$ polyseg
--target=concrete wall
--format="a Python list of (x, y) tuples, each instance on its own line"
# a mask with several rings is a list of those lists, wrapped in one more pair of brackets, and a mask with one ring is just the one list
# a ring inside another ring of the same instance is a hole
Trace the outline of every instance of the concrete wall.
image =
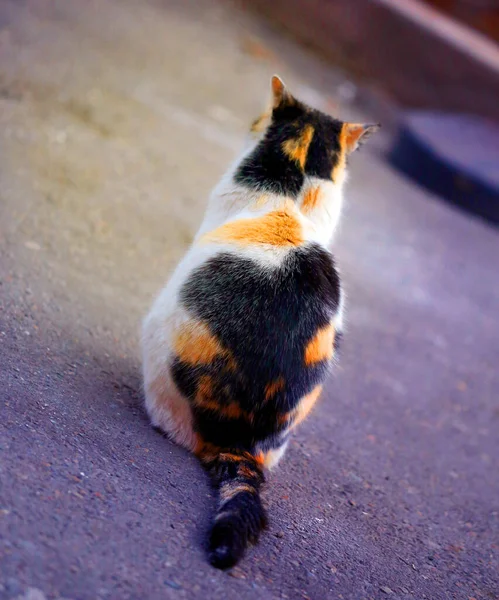
[(443, 15), (427, 5), (414, 0), (242, 0), (246, 6), (255, 8), (299, 38), (359, 77), (382, 87), (402, 104), (408, 106), (471, 112), (499, 119), (499, 46), (492, 41)]

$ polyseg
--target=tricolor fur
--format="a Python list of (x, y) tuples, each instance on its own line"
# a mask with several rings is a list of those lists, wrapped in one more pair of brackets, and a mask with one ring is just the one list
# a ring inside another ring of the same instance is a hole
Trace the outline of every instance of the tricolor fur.
[(253, 123), (246, 148), (211, 194), (205, 217), (192, 245), (155, 302), (143, 325), (143, 360), (146, 406), (153, 424), (168, 433), (174, 440), (196, 454), (211, 474), (219, 493), (219, 504), (209, 537), (210, 560), (216, 567), (229, 567), (241, 557), (248, 543), (256, 541), (266, 519), (259, 494), (265, 471), (281, 459), (292, 431), (309, 414), (320, 395), (342, 331), (343, 297), (338, 273), (329, 246), (340, 216), (348, 155), (377, 127), (345, 123), (308, 107), (294, 98), (276, 76), (272, 78), (272, 107)]

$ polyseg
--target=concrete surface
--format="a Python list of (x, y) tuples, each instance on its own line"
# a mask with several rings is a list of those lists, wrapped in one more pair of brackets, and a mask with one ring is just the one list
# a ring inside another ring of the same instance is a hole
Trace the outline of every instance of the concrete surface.
[[(266, 94), (270, 74), (277, 70), (298, 93), (333, 108), (338, 75), (230, 7), (195, 0), (171, 2), (116, 0), (15, 0), (1, 2), (0, 63), (0, 598), (93, 600), (98, 599), (220, 598), (487, 599), (498, 598), (499, 490), (498, 323), (498, 232), (449, 208), (399, 177), (383, 162), (383, 137), (353, 159), (348, 205), (336, 248), (349, 294), (348, 327), (341, 364), (320, 406), (296, 437), (281, 468), (270, 477), (266, 497), (272, 524), (260, 543), (231, 574), (217, 572), (207, 565), (201, 544), (213, 502), (205, 476), (195, 460), (151, 429), (142, 411), (137, 343), (139, 319), (195, 232), (209, 189), (223, 170)], [(355, 114), (355, 107), (341, 107), (341, 115)]]

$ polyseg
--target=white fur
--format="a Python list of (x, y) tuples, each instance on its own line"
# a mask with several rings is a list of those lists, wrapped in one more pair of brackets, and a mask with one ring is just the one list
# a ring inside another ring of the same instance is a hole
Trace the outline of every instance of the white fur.
[(276, 467), (285, 453), (289, 442), (288, 440), (277, 448), (267, 451), (265, 457), (265, 461), (264, 463), (266, 468), (270, 470)]
[(308, 219), (311, 223), (313, 232), (309, 239), (318, 243), (327, 248), (331, 242), (340, 219), (343, 203), (343, 187), (345, 179), (345, 175), (341, 175), (341, 182), (326, 181), (322, 179), (307, 177), (300, 197), (298, 200), (299, 203), (303, 202), (303, 197), (310, 188), (319, 188), (320, 192), (320, 204), (312, 213), (308, 215)]

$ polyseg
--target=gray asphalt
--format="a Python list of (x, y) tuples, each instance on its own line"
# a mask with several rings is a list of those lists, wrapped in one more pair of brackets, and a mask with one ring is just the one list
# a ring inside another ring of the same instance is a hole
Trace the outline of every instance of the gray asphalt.
[(265, 496), (271, 523), (260, 544), (230, 573), (217, 572), (206, 563), (202, 545), (213, 501), (205, 476), (195, 460), (150, 428), (142, 408), (138, 340), (139, 320), (197, 229), (208, 192), (238, 147), (247, 126), (265, 99), (270, 74), (277, 71), (297, 94), (347, 118), (373, 118), (358, 105), (344, 105), (340, 74), (230, 5), (202, 2), (30, 0), (0, 3), (0, 448), (0, 599), (66, 600), (187, 598), (294, 599), (499, 599), (499, 334), (499, 231), (444, 204), (392, 171), (385, 162), (386, 134), (354, 158), (342, 231), (334, 245), (348, 292), (347, 332), (341, 362), (319, 407), (297, 434), (281, 467), (270, 476)]

